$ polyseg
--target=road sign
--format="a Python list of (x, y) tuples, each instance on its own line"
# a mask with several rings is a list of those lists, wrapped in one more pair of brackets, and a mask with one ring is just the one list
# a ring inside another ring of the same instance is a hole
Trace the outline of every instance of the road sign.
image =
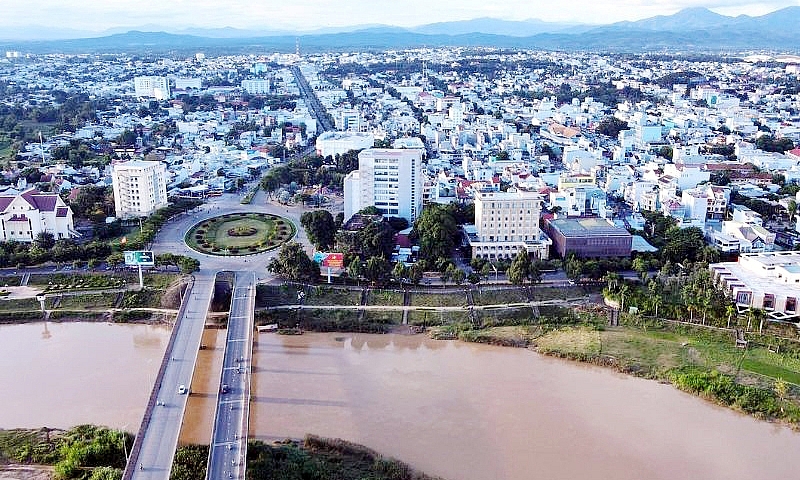
[(152, 251), (125, 251), (124, 254), (125, 264), (128, 266), (154, 266), (154, 255)]

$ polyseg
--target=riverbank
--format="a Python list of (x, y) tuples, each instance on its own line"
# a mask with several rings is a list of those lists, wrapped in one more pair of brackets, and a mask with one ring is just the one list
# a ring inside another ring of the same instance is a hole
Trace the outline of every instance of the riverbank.
[[(443, 480), (417, 471), (401, 461), (383, 456), (377, 452), (364, 446), (338, 439), (324, 438), (308, 434), (302, 441), (288, 440), (268, 444), (260, 441), (249, 441), (247, 453), (247, 472), (249, 478), (262, 478), (276, 480), (292, 480), (300, 478), (297, 472), (303, 472), (302, 478), (315, 478), (345, 480), (358, 480), (368, 478), (372, 480)], [(191, 445), (180, 447), (177, 451), (170, 480), (189, 480), (205, 477), (208, 454), (208, 446)]]
[(570, 325), (549, 325), (545, 324), (491, 327), (484, 329), (467, 329), (458, 331), (451, 326), (431, 329), (432, 338), (457, 338), (463, 341), (529, 348), (542, 354), (611, 368), (623, 373), (664, 382), (713, 402), (761, 419), (780, 422), (795, 428), (800, 427), (800, 347), (777, 337), (759, 336), (746, 348), (736, 348), (732, 332), (694, 326), (656, 322), (646, 327), (623, 326), (610, 328), (596, 324)]

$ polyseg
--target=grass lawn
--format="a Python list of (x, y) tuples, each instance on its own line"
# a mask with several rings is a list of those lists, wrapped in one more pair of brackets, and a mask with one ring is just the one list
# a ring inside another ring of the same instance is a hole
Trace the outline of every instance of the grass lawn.
[(361, 291), (352, 291), (345, 289), (330, 288), (323, 286), (319, 286), (312, 289), (310, 293), (305, 296), (304, 303), (308, 305), (357, 305), (360, 303)]
[(542, 353), (555, 353), (589, 358), (599, 355), (614, 357), (623, 369), (658, 377), (673, 368), (693, 366), (733, 374), (739, 371), (739, 380), (770, 390), (778, 379), (797, 385), (796, 391), (800, 393), (800, 360), (789, 354), (774, 353), (763, 347), (753, 346), (745, 350), (736, 348), (732, 339), (727, 339), (724, 335), (673, 331), (668, 329), (644, 330), (623, 327), (600, 330), (582, 326), (561, 328), (544, 334), (534, 341)]
[(517, 287), (513, 288), (493, 289), (482, 288), (473, 291), (473, 296), (475, 305), (492, 305), (512, 303), (525, 303), (529, 302), (526, 290), (527, 289)]
[(106, 308), (113, 307), (117, 297), (116, 293), (110, 294), (96, 294), (76, 295), (62, 296), (58, 309), (68, 309), (83, 308), (88, 309), (104, 307)]
[(462, 292), (444, 293), (415, 293), (411, 293), (410, 305), (415, 306), (431, 307), (446, 306), (453, 307), (466, 305), (467, 303), (466, 295)]
[(389, 305), (394, 305), (398, 306), (403, 305), (403, 293), (399, 291), (385, 290), (375, 290), (373, 289), (369, 291), (367, 299), (367, 305), (380, 305), (384, 306)]
[(469, 312), (463, 311), (434, 311), (412, 310), (408, 312), (408, 321), (410, 325), (424, 326), (447, 325), (470, 322)]
[(185, 240), (190, 247), (201, 252), (223, 255), (242, 255), (261, 252), (276, 247), (292, 238), (295, 232), (293, 224), (287, 220), (273, 215), (252, 213), (235, 213), (209, 219), (194, 226), (186, 233)]

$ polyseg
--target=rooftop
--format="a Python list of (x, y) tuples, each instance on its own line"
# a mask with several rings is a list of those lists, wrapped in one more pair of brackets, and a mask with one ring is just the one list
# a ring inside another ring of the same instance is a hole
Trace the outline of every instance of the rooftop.
[(550, 224), (560, 232), (566, 236), (631, 236), (629, 232), (623, 228), (617, 227), (602, 218), (596, 218), (563, 218), (551, 220)]

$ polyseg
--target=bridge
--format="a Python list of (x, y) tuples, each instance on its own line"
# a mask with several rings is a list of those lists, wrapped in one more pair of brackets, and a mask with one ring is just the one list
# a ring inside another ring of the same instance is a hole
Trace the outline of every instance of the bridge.
[(249, 424), (249, 407), (254, 319), (256, 281), (254, 272), (236, 272), (231, 298), (226, 341), (212, 436), (210, 447), (206, 478), (210, 480), (227, 478), (244, 479), (245, 475), (248, 428)]
[[(170, 475), (171, 467), (178, 440), (201, 340), (207, 314), (213, 294), (216, 274), (209, 272), (197, 272), (185, 291), (179, 311), (138, 432), (123, 475), (123, 480), (167, 480)], [(178, 391), (182, 384), (187, 391)]]
[[(226, 342), (207, 470), (207, 479), (245, 478), (247, 441), (249, 425), (249, 406), (254, 324), (254, 308), (257, 279), (255, 271), (237, 271), (243, 264), (241, 257), (222, 257), (202, 256), (201, 261), (202, 270), (195, 274), (182, 300), (171, 336), (123, 475), (123, 480), (168, 480), (178, 442), (206, 318), (213, 295), (218, 272), (235, 271)], [(197, 253), (189, 248), (181, 239), (190, 226), (206, 218), (242, 210), (238, 197), (226, 195), (211, 206), (202, 207), (196, 214), (179, 217), (163, 227), (154, 240), (153, 249), (197, 257)], [(301, 92), (322, 131), (334, 129), (329, 116), (300, 70), (296, 65), (292, 70)], [(309, 243), (304, 231), (299, 225), (300, 211), (254, 201), (246, 210), (280, 215), (289, 218), (296, 226), (295, 241), (305, 245)], [(278, 252), (274, 251), (257, 255), (250, 264), (268, 260)]]

